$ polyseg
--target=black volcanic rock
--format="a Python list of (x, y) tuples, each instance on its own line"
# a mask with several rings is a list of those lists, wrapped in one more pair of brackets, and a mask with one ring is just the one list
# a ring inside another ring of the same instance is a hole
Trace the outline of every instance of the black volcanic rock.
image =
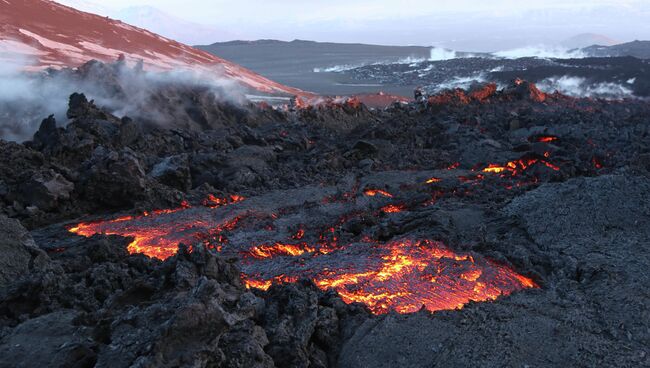
[(37, 247), (27, 230), (16, 220), (10, 219), (3, 215), (0, 215), (0, 234), (2, 234), (2, 239), (0, 239), (0, 252), (3, 256), (0, 260), (0, 289), (5, 287), (26, 275), (31, 271), (42, 267), (47, 263), (49, 259), (45, 253)]
[(70, 199), (71, 194), (74, 189), (74, 184), (66, 179), (60, 174), (51, 170), (49, 171), (41, 171), (36, 173), (28, 180), (24, 184), (21, 190), (20, 200), (28, 206), (35, 206), (46, 211), (56, 209), (62, 202)]
[(98, 201), (110, 207), (121, 207), (127, 205), (132, 205), (138, 200), (144, 198), (146, 176), (140, 161), (136, 154), (128, 148), (118, 152), (99, 146), (93, 153), (91, 158), (84, 163), (80, 171), (80, 179), (77, 185), (82, 196), (89, 200)]
[(69, 99), (69, 107), (67, 113), (67, 117), (70, 119), (80, 118), (80, 117), (96, 119), (106, 119), (107, 117), (106, 113), (100, 111), (95, 105), (93, 101), (88, 101), (85, 95), (77, 93), (73, 93)]
[(190, 189), (192, 182), (189, 165), (188, 156), (186, 155), (178, 155), (176, 156), (170, 156), (163, 159), (157, 164), (153, 168), (149, 175), (153, 178), (164, 184), (182, 191), (186, 191)]

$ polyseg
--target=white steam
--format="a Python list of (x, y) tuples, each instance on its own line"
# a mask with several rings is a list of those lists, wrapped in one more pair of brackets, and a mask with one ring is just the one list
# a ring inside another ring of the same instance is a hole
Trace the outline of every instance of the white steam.
[[(103, 69), (99, 66), (90, 68), (85, 78), (69, 71), (33, 72), (24, 72), (31, 64), (28, 59), (11, 58), (11, 63), (0, 63), (0, 139), (15, 141), (23, 141), (31, 138), (43, 119), (50, 115), (54, 115), (59, 125), (64, 126), (68, 120), (66, 116), (69, 96), (76, 92), (85, 94), (89, 100), (95, 100), (96, 105), (119, 117), (126, 116), (145, 119), (146, 121), (162, 125), (172, 125), (178, 116), (187, 116), (186, 108), (175, 91), (187, 91), (199, 89), (206, 92), (199, 95), (204, 99), (197, 103), (209, 104), (224, 101), (240, 104), (246, 101), (245, 92), (239, 84), (231, 79), (215, 77), (215, 73), (190, 71), (154, 72), (137, 71), (124, 65), (106, 64)], [(104, 73), (115, 67), (115, 73)]]
[(492, 53), (492, 55), (498, 58), (513, 59), (531, 57), (545, 59), (549, 59), (553, 58), (558, 59), (583, 58), (589, 56), (579, 49), (570, 49), (559, 47), (547, 46), (541, 45), (539, 46), (531, 46)]
[(458, 58), (458, 55), (456, 51), (446, 49), (442, 48), (433, 47), (431, 50), (429, 61), (441, 61), (450, 60)]
[(434, 86), (433, 87), (432, 92), (436, 93), (445, 90), (458, 88), (468, 90), (473, 84), (480, 83), (484, 83), (488, 81), (483, 73), (478, 73), (468, 76), (456, 76)]
[(537, 83), (538, 88), (544, 92), (548, 93), (552, 93), (556, 91), (574, 97), (587, 97), (611, 99), (633, 98), (633, 91), (627, 87), (623, 85), (615, 83), (609, 83), (605, 82), (593, 83), (584, 78), (567, 76), (557, 77), (548, 78)]
[(369, 62), (363, 62), (354, 64), (350, 64), (336, 65), (328, 67), (317, 67), (313, 69), (313, 73), (338, 73), (369, 66), (384, 65), (403, 64), (407, 64), (413, 66), (426, 61), (428, 59), (411, 56), (394, 60), (388, 60)]

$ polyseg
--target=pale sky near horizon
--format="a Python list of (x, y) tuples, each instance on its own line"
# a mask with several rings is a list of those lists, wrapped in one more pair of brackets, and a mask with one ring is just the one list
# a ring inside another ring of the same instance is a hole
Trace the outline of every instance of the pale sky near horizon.
[(289, 40), (298, 38), (340, 42), (359, 42), (393, 44), (423, 44), (440, 45), (459, 49), (468, 48), (490, 48), (488, 44), (501, 42), (516, 45), (550, 42), (582, 33), (599, 33), (623, 42), (638, 39), (650, 39), (650, 0), (555, 0), (533, 1), (511, 0), (304, 0), (211, 0), (114, 0), (102, 3), (97, 0), (62, 0), (63, 4), (95, 3), (99, 6), (120, 9), (137, 6), (151, 6), (185, 20), (216, 27), (245, 39), (273, 38)]

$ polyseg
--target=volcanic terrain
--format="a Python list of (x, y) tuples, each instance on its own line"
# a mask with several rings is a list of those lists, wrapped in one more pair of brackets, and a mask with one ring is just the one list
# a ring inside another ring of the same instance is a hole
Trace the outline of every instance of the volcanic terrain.
[[(534, 84), (517, 79), (500, 89), (493, 83), (421, 96), (416, 102), (396, 103), (385, 109), (369, 109), (357, 99), (299, 100), (280, 108), (215, 98), (211, 89), (172, 82), (152, 85), (149, 98), (133, 116), (119, 116), (81, 94), (71, 95), (65, 121), (45, 116), (37, 132), (24, 144), (0, 141), (0, 223), (3, 258), (0, 265), (0, 365), (4, 367), (59, 366), (92, 367), (372, 367), (561, 366), (636, 367), (650, 364), (649, 254), (650, 234), (650, 105), (640, 100), (579, 99), (540, 91)], [(113, 103), (128, 103), (136, 92), (122, 84), (143, 72), (123, 63), (93, 63), (59, 72), (105, 94), (115, 93)], [(178, 125), (157, 122), (161, 112), (175, 112), (169, 101), (184, 101)]]

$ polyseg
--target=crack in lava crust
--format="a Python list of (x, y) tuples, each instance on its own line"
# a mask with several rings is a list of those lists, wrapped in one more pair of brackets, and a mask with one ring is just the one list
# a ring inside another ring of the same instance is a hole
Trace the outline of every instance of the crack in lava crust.
[[(73, 233), (87, 237), (97, 234), (116, 235), (134, 238), (127, 248), (131, 254), (140, 253), (163, 260), (176, 254), (180, 243), (192, 246), (202, 244), (217, 251), (236, 253), (242, 260), (242, 278), (247, 287), (267, 290), (274, 284), (295, 282), (304, 278), (310, 279), (322, 290), (335, 290), (346, 303), (363, 303), (376, 315), (394, 310), (400, 313), (412, 313), (424, 308), (432, 312), (460, 308), (470, 302), (489, 301), (522, 289), (538, 287), (533, 281), (508, 268), (476, 255), (453, 252), (440, 242), (429, 240), (402, 239), (389, 242), (366, 241), (349, 244), (337, 244), (336, 240), (315, 242), (297, 241), (294, 234), (288, 242), (240, 245), (230, 244), (226, 235), (237, 228), (240, 222), (260, 215), (240, 209), (221, 208), (242, 201), (242, 197), (232, 196), (221, 200), (212, 199), (202, 207), (184, 206), (178, 209), (156, 211), (139, 216), (129, 216), (106, 221), (82, 223), (68, 230)], [(305, 231), (301, 229), (299, 238), (303, 238)]]

